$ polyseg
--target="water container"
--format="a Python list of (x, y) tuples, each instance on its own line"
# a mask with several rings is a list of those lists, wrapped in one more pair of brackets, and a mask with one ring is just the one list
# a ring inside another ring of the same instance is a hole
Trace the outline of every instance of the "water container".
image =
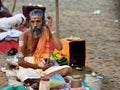
[(86, 76), (84, 81), (86, 81), (84, 82), (94, 90), (101, 90), (102, 80), (102, 78), (98, 78), (90, 76)]
[(39, 84), (39, 90), (50, 90), (50, 84), (49, 77), (42, 77)]

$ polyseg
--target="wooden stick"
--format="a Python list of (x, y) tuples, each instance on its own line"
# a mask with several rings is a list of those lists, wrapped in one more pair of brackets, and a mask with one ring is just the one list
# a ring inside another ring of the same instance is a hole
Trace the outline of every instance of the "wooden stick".
[(56, 34), (59, 38), (59, 4), (58, 0), (56, 0)]
[(15, 9), (16, 3), (17, 0), (14, 0), (13, 3), (12, 13), (13, 13)]

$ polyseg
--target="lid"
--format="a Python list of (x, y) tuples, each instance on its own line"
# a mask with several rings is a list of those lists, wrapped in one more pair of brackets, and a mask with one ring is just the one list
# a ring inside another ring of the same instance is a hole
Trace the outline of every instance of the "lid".
[(42, 77), (41, 80), (44, 81), (49, 81), (49, 77)]
[(72, 75), (72, 78), (75, 79), (80, 79), (80, 75)]

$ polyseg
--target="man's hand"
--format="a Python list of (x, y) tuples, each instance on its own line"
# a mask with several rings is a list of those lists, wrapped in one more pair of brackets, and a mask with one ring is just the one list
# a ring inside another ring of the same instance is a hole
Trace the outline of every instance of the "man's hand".
[(43, 71), (47, 69), (52, 66), (54, 65), (51, 63), (48, 64), (44, 65), (44, 67), (42, 67), (42, 69)]
[(48, 26), (50, 26), (51, 28), (52, 24), (52, 17), (51, 16), (47, 16), (48, 22)]
[(48, 22), (47, 20), (47, 25), (51, 33), (52, 31), (52, 17), (51, 16), (47, 16)]

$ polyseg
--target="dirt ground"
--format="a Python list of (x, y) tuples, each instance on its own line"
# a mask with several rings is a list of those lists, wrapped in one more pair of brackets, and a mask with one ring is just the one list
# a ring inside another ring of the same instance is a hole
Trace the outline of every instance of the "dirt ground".
[[(72, 35), (76, 37), (80, 37), (82, 39), (86, 40), (88, 53), (89, 58), (88, 59), (88, 66), (103, 75), (104, 75), (102, 90), (120, 90), (120, 0), (59, 0), (59, 32), (60, 38), (69, 37)], [(46, 12), (46, 16), (51, 15), (53, 18), (53, 29), (56, 30), (55, 25), (56, 21), (55, 6), (55, 0), (17, 0), (16, 8), (15, 9), (14, 14), (23, 12), (22, 11), (22, 5), (26, 5), (30, 3), (35, 4), (41, 4), (47, 7)], [(7, 80), (4, 73), (0, 72), (0, 86), (4, 86), (7, 85)], [(2, 53), (0, 53), (0, 68), (6, 66), (5, 62), (6, 54)], [(13, 0), (4, 0), (4, 5), (9, 8), (10, 12), (12, 10)]]

